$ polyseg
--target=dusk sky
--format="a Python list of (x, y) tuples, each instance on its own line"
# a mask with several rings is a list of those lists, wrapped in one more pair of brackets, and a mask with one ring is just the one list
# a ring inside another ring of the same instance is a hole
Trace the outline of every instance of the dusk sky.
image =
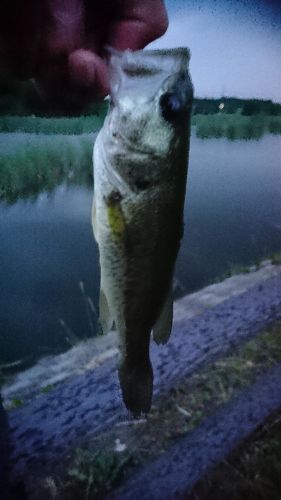
[(187, 0), (166, 0), (170, 24), (167, 33), (158, 40), (150, 44), (149, 48), (157, 48), (181, 46), (188, 46), (191, 50), (192, 55), (190, 65), (190, 70), (195, 89), (195, 95), (201, 97), (208, 97), (233, 96), (245, 98), (268, 98), (281, 103), (281, 1), (247, 0), (207, 0), (203, 1)]

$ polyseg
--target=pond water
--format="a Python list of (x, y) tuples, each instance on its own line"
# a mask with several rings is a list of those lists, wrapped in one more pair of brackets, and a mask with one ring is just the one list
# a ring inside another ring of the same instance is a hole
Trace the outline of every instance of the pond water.
[[(32, 199), (19, 199), (14, 204), (0, 203), (0, 281), (1, 285), (0, 304), (0, 362), (9, 362), (20, 359), (30, 363), (42, 355), (62, 351), (77, 340), (97, 333), (97, 322), (95, 309), (98, 299), (99, 278), (98, 253), (93, 237), (90, 218), (92, 198), (92, 190), (87, 183), (62, 183), (49, 193), (43, 191)], [(211, 282), (217, 277), (238, 266), (251, 264), (281, 250), (281, 169), (280, 158), (281, 136), (268, 135), (257, 141), (253, 140), (231, 142), (224, 138), (201, 140), (192, 135), (185, 213), (185, 232), (176, 266), (177, 293), (191, 292)]]

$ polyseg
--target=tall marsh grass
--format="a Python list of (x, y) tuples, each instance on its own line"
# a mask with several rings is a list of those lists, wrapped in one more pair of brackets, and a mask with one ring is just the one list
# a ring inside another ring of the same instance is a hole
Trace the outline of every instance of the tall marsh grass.
[(218, 114), (206, 115), (194, 115), (192, 118), (192, 125), (196, 127), (196, 133), (197, 137), (205, 139), (210, 138), (218, 138), (225, 137), (230, 140), (253, 139), (259, 139), (266, 133), (281, 134), (281, 116), (269, 116), (261, 115), (244, 116), (239, 113), (228, 114), (224, 113), (216, 113)]
[(106, 108), (96, 115), (75, 117), (50, 118), (33, 116), (0, 116), (0, 132), (18, 132), (42, 134), (79, 134), (90, 133), (99, 130), (103, 123), (106, 112)]
[[(10, 144), (6, 144), (6, 147), (0, 157), (0, 199), (10, 202), (16, 201), (19, 197), (23, 198), (33, 196), (44, 190), (51, 191), (59, 184), (63, 182), (90, 185), (92, 182), (92, 151), (94, 139), (94, 135), (68, 136), (47, 136), (27, 135), (23, 134), (20, 138), (20, 147), (17, 147), (17, 140), (14, 141), (14, 147)], [(7, 133), (7, 138), (11, 139), (11, 135)]]

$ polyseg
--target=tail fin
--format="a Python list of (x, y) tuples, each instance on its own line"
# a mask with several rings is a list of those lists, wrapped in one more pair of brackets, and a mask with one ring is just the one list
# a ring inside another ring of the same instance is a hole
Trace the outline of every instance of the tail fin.
[(128, 410), (130, 410), (135, 416), (139, 416), (143, 412), (148, 413), (151, 407), (153, 387), (153, 371), (149, 358), (146, 363), (139, 364), (135, 363), (134, 366), (125, 359), (119, 368), (119, 378), (124, 402)]
[(170, 291), (164, 304), (161, 312), (158, 319), (153, 328), (153, 337), (154, 341), (158, 344), (165, 344), (169, 339), (171, 332), (172, 328), (173, 316), (173, 301), (172, 292)]

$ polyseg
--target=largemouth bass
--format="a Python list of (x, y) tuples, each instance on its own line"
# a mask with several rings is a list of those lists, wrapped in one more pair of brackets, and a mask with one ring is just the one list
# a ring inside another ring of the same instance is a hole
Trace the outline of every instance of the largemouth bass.
[(92, 215), (94, 234), (99, 247), (101, 275), (100, 304), (100, 321), (104, 332), (110, 330), (114, 324), (119, 334), (121, 355), (119, 378), (125, 404), (135, 415), (149, 411), (151, 406), (153, 383), (153, 372), (149, 356), (150, 332), (157, 343), (166, 343), (171, 332), (173, 311), (172, 290), (173, 271), (183, 232), (183, 217), (189, 146), (190, 123), (193, 89), (188, 71), (189, 51), (185, 48), (166, 50), (112, 52), (110, 63), (111, 102), (108, 114), (95, 142), (94, 151), (94, 199)]

